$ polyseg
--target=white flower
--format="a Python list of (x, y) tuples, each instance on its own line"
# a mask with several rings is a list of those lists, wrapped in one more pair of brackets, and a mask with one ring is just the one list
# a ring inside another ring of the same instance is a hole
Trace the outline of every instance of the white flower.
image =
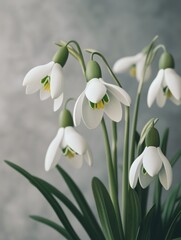
[[(116, 73), (120, 73), (124, 72), (128, 70), (130, 70), (130, 75), (134, 77), (136, 77), (137, 80), (140, 81), (143, 79), (144, 71), (144, 67), (146, 59), (146, 54), (143, 52), (141, 52), (133, 56), (131, 56), (125, 57), (118, 60), (117, 60), (113, 66), (113, 71)], [(146, 71), (145, 77), (144, 81), (148, 80), (151, 74), (151, 69), (149, 65)]]
[(73, 127), (69, 126), (64, 128), (59, 128), (58, 133), (50, 144), (46, 154), (45, 161), (45, 170), (47, 171), (51, 169), (55, 166), (56, 166), (59, 160), (61, 155), (64, 155), (68, 161), (72, 166), (76, 168), (80, 168), (81, 167), (83, 162), (83, 158), (85, 159), (88, 164), (88, 165), (92, 165), (92, 155), (90, 150), (85, 140), (81, 135), (77, 133)]
[(92, 129), (97, 127), (101, 121), (104, 111), (110, 119), (118, 123), (122, 118), (122, 108), (121, 103), (127, 106), (130, 106), (131, 99), (130, 98), (126, 91), (119, 87), (111, 84), (106, 83), (100, 78), (92, 78), (87, 84), (85, 89), (78, 98), (75, 104), (73, 115), (74, 122), (75, 126), (79, 125), (82, 117), (83, 122), (88, 128)]
[(26, 86), (26, 94), (32, 94), (38, 91), (40, 91), (40, 100), (44, 100), (50, 97), (55, 100), (54, 101), (54, 111), (58, 110), (61, 105), (63, 101), (63, 78), (62, 69), (61, 65), (52, 61), (47, 64), (38, 66), (31, 69), (26, 75), (23, 82), (23, 86)]
[(170, 164), (168, 160), (163, 154), (160, 148), (161, 147), (148, 146), (150, 147), (146, 147), (142, 154), (137, 157), (133, 163), (130, 169), (129, 176), (129, 180), (131, 188), (135, 188), (139, 177), (139, 181), (142, 188), (146, 188), (155, 178), (156, 175), (159, 175), (159, 179), (164, 188), (167, 190), (170, 188), (172, 181), (172, 169)]
[(180, 105), (181, 103), (181, 77), (177, 74), (173, 68), (167, 68), (165, 69), (160, 69), (156, 77), (153, 81), (149, 88), (147, 97), (147, 101), (148, 107), (152, 107), (151, 106), (156, 99), (156, 101), (159, 107), (163, 107), (165, 104), (167, 98), (168, 98), (174, 103), (177, 105)]

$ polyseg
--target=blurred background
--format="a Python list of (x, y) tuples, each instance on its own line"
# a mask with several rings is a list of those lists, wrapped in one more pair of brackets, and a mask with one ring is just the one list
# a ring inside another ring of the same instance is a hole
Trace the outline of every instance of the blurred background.
[[(68, 196), (72, 199), (68, 190), (62, 179), (55, 169), (45, 174), (44, 167), (44, 159), (47, 148), (58, 130), (58, 113), (54, 113), (52, 109), (53, 101), (40, 102), (38, 94), (26, 96), (22, 83), (24, 76), (32, 67), (49, 62), (57, 49), (54, 43), (62, 39), (66, 41), (73, 39), (77, 40), (83, 48), (92, 48), (100, 50), (108, 60), (111, 66), (118, 58), (137, 53), (145, 47), (155, 35), (159, 34), (159, 42), (164, 43), (175, 59), (177, 72), (181, 75), (181, 43), (180, 39), (181, 33), (180, 14), (181, 2), (177, 0), (155, 0), (151, 1), (139, 0), (46, 0), (18, 0), (14, 1), (8, 0), (0, 0), (0, 67), (1, 71), (0, 98), (0, 193), (0, 239), (5, 240), (37, 240), (48, 239), (55, 240), (61, 238), (56, 232), (46, 226), (36, 223), (29, 219), (29, 214), (35, 214), (56, 220), (56, 217), (40, 193), (35, 189), (21, 176), (7, 166), (3, 160), (7, 159), (20, 165), (32, 173), (49, 181), (56, 185)], [(65, 168), (79, 185), (94, 210), (91, 188), (91, 178), (96, 175), (106, 182), (106, 166), (101, 128), (91, 131), (87, 130), (82, 124), (78, 129), (87, 139), (93, 151), (94, 161), (93, 167), (89, 168), (86, 164), (79, 170), (75, 170), (69, 167), (64, 160), (60, 164)], [(145, 99), (150, 82), (145, 84), (141, 102), (142, 107), (138, 129), (141, 130), (146, 121), (152, 117), (160, 118), (158, 125), (161, 135), (167, 126), (170, 126), (170, 136), (168, 157), (172, 156), (180, 148), (181, 136), (181, 130), (180, 126), (181, 116), (180, 108), (167, 101), (165, 108), (159, 109), (155, 104), (151, 109), (147, 108)], [(78, 97), (85, 85), (80, 68), (77, 62), (70, 57), (64, 69), (64, 73), (66, 84), (66, 93), (68, 97)], [(119, 76), (125, 89), (134, 97), (137, 82), (126, 74)], [(180, 184), (181, 180), (180, 171), (181, 164), (177, 163), (174, 175), (174, 182)], [(74, 219), (69, 218), (80, 233), (81, 239), (86, 240), (85, 234)], [(123, 127), (119, 127), (119, 142), (120, 146), (119, 153), (121, 158), (123, 141), (122, 136)], [(103, 74), (106, 81), (110, 81), (110, 77), (105, 70)], [(157, 60), (155, 60), (152, 80), (156, 73)], [(69, 103), (70, 109), (74, 108), (73, 103)]]

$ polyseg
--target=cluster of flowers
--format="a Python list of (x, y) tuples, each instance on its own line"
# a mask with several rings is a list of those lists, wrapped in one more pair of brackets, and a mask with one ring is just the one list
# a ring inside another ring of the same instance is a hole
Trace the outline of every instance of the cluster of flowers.
[[(90, 166), (92, 163), (92, 155), (89, 147), (86, 141), (74, 128), (79, 125), (81, 121), (90, 129), (96, 128), (100, 123), (104, 113), (113, 121), (118, 122), (122, 120), (122, 104), (129, 107), (131, 103), (131, 99), (129, 95), (124, 89), (119, 86), (107, 83), (102, 78), (101, 69), (98, 63), (91, 59), (86, 66), (86, 77), (87, 83), (84, 90), (80, 95), (76, 101), (72, 117), (71, 113), (65, 108), (60, 112), (60, 127), (55, 137), (48, 148), (45, 159), (45, 170), (47, 171), (54, 167), (58, 162), (60, 155), (66, 156), (69, 161), (73, 166), (78, 168), (82, 166), (83, 158)], [(68, 58), (69, 52), (67, 45), (59, 48), (52, 61), (47, 64), (36, 67), (30, 70), (26, 75), (22, 85), (26, 87), (26, 93), (31, 94), (40, 91), (40, 99), (44, 100), (50, 97), (54, 100), (54, 111), (57, 111), (62, 105), (64, 98), (63, 68)], [(159, 146), (159, 133), (153, 126), (147, 135), (146, 146), (145, 150), (135, 160), (130, 169), (129, 179), (131, 188), (135, 188), (139, 178), (140, 185), (144, 188), (148, 186), (158, 174), (161, 183), (165, 189), (169, 189), (172, 182), (172, 170), (169, 162), (162, 152)], [(174, 61), (172, 55), (165, 50), (160, 59), (159, 66), (160, 69), (156, 77), (151, 84), (148, 93), (147, 101), (149, 108), (156, 99), (158, 106), (163, 107), (168, 98), (176, 104), (181, 104), (181, 77), (174, 71)], [(146, 52), (144, 51), (133, 56), (120, 59), (113, 65), (113, 72), (120, 73), (130, 69), (130, 73), (136, 77), (138, 81), (142, 81), (144, 75), (145, 81), (150, 77), (151, 69), (149, 65), (144, 74), (146, 56)]]

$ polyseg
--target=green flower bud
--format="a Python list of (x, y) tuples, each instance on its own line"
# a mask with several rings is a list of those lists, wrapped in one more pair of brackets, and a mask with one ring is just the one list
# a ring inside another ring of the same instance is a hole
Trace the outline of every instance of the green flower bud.
[(86, 77), (88, 81), (94, 78), (101, 78), (102, 76), (101, 69), (99, 65), (96, 61), (91, 60), (87, 63), (86, 70)]
[(66, 109), (64, 109), (60, 112), (59, 119), (59, 127), (63, 127), (64, 128), (70, 126), (74, 126), (73, 121), (72, 115), (70, 111)]
[(150, 146), (159, 147), (160, 143), (160, 139), (159, 134), (157, 129), (153, 127), (152, 126), (147, 134), (145, 142), (146, 142), (146, 146), (148, 147)]
[(68, 49), (65, 45), (64, 47), (60, 47), (59, 49), (54, 56), (53, 59), (54, 62), (59, 64), (63, 67), (65, 64), (67, 60), (69, 53)]
[(174, 60), (172, 55), (165, 51), (161, 56), (159, 62), (159, 68), (162, 69), (170, 68), (174, 68), (175, 65)]

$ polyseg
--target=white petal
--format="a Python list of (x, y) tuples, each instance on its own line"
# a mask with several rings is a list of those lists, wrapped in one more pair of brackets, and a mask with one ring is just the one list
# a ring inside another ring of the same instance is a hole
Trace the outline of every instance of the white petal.
[(178, 106), (179, 105), (181, 105), (181, 100), (174, 99), (176, 98), (172, 96), (170, 99), (172, 102)]
[(47, 64), (38, 66), (31, 69), (26, 75), (23, 82), (23, 86), (25, 86), (30, 83), (33, 82), (41, 82), (41, 81), (44, 77), (48, 76), (54, 63), (55, 62), (50, 62)]
[[(141, 81), (143, 79), (144, 71), (144, 67), (146, 59), (146, 55), (142, 55), (142, 58), (137, 62), (136, 67), (136, 77), (138, 81)], [(151, 72), (151, 67), (149, 66), (146, 71), (144, 81), (146, 81), (150, 78)]]
[(63, 78), (62, 67), (59, 65), (61, 64), (55, 63), (52, 69), (51, 75), (50, 78), (50, 86), (51, 96), (53, 99), (58, 98), (63, 91)]
[(131, 102), (131, 99), (127, 92), (122, 88), (119, 87), (112, 84), (109, 84), (104, 82), (105, 85), (110, 92), (112, 92), (113, 95), (122, 103), (127, 106), (130, 106)]
[(174, 69), (168, 68), (169, 69), (165, 69), (165, 81), (167, 85), (174, 97), (178, 100), (180, 100), (181, 98), (181, 77), (176, 73)]
[(127, 70), (134, 64), (136, 64), (137, 61), (142, 57), (142, 53), (139, 53), (133, 56), (130, 56), (122, 58), (116, 61), (114, 65), (113, 66), (113, 71), (116, 73), (121, 73)]
[(150, 184), (155, 178), (156, 177), (151, 177), (148, 173), (144, 174), (142, 170), (143, 169), (140, 169), (139, 180), (140, 184), (142, 188), (145, 188), (150, 185)]
[(88, 100), (94, 103), (98, 103), (103, 98), (106, 93), (107, 90), (103, 83), (99, 80), (99, 79), (96, 78), (92, 79), (88, 82), (85, 90), (85, 94)]
[(136, 158), (132, 164), (129, 172), (129, 181), (131, 188), (135, 188), (137, 183), (141, 167), (142, 167), (142, 159), (144, 154), (144, 150), (143, 153)]
[(87, 150), (84, 155), (84, 158), (88, 165), (91, 166), (92, 166), (92, 162), (93, 158), (92, 153), (89, 147), (87, 145)]
[(82, 167), (83, 161), (83, 156), (79, 155), (74, 156), (76, 157), (70, 158), (66, 157), (66, 160), (69, 164), (71, 166), (74, 168), (78, 169)]
[(92, 129), (97, 128), (100, 123), (102, 119), (103, 114), (103, 110), (101, 109), (93, 109), (91, 108), (87, 99), (86, 97), (83, 102), (82, 109), (82, 117), (83, 121), (87, 128)]
[(108, 95), (110, 99), (109, 103), (105, 104), (104, 107), (104, 111), (111, 120), (117, 122), (121, 121), (122, 117), (122, 107), (120, 103), (114, 96), (110, 91), (108, 94)]
[(50, 96), (50, 92), (46, 90), (45, 91), (42, 87), (42, 89), (40, 89), (40, 100), (43, 100), (41, 101), (48, 99)]
[(163, 165), (163, 167), (160, 172), (159, 174), (159, 178), (161, 183), (166, 190), (168, 190), (170, 187), (172, 183), (173, 174), (172, 172), (172, 168), (169, 161), (168, 160), (163, 154), (160, 148), (158, 148), (158, 152), (162, 161)]
[(64, 132), (64, 128), (60, 128), (58, 131), (58, 132), (56, 136), (50, 144), (47, 151), (45, 159), (45, 170), (48, 171), (52, 168), (57, 164), (60, 157), (61, 152), (60, 147), (61, 142), (63, 138)]
[(77, 126), (80, 124), (82, 116), (82, 107), (85, 96), (85, 93), (84, 90), (78, 98), (75, 104), (73, 112), (73, 117), (74, 125)]
[(73, 150), (80, 155), (84, 154), (87, 148), (87, 144), (85, 140), (81, 135), (77, 133), (75, 129), (72, 127), (67, 127), (65, 128), (64, 139), (67, 145), (68, 146)]
[(164, 75), (164, 70), (162, 69), (160, 70), (159, 71), (156, 77), (153, 81), (149, 88), (147, 97), (147, 101), (148, 107), (152, 107), (151, 106), (156, 98), (159, 91), (161, 87)]
[(33, 82), (26, 85), (26, 94), (32, 94), (38, 91), (42, 88), (42, 83), (39, 81), (35, 82)]
[(58, 98), (54, 99), (54, 111), (57, 111), (61, 106), (63, 102), (64, 94), (62, 93)]
[(157, 104), (159, 107), (163, 107), (165, 105), (166, 101), (166, 96), (165, 96), (163, 91), (162, 88), (160, 88), (157, 95), (156, 100)]
[(162, 166), (162, 162), (160, 158), (160, 154), (159, 156), (158, 151), (156, 147), (152, 146), (145, 148), (145, 152), (143, 158), (143, 166), (148, 174), (152, 177), (158, 174)]

